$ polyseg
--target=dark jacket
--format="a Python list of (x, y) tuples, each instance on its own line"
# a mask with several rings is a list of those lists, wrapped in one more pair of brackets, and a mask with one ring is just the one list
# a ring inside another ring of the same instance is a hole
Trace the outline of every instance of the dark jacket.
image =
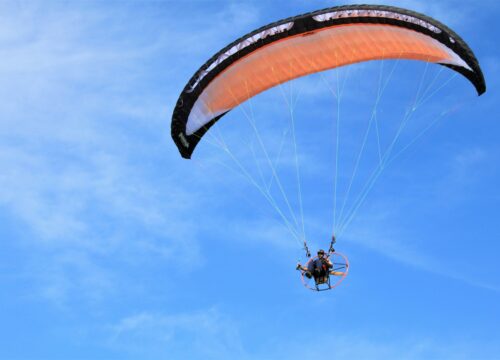
[(329, 271), (333, 266), (328, 262), (326, 258), (320, 259), (322, 258), (313, 258), (308, 264), (308, 271), (315, 276), (322, 276), (327, 275)]

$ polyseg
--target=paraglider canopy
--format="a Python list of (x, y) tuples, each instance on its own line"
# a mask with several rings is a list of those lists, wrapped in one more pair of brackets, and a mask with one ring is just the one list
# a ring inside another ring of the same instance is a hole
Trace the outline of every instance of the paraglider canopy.
[(183, 158), (190, 158), (198, 142), (214, 123), (236, 106), (259, 93), (277, 85), (302, 76), (350, 64), (377, 59), (404, 59), (425, 61), (440, 64), (461, 73), (473, 84), (480, 95), (486, 88), (482, 72), (474, 55), (466, 43), (453, 31), (441, 23), (425, 15), (395, 7), (376, 5), (350, 5), (325, 9), (282, 20), (260, 28), (231, 43), (208, 60), (193, 76), (187, 84), (179, 97), (172, 117), (171, 134)]

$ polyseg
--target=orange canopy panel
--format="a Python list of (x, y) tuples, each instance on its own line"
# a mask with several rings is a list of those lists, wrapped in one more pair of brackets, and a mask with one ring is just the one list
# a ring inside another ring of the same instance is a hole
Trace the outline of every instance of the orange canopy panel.
[(214, 117), (224, 113), (257, 94), (281, 83), (309, 74), (346, 65), (370, 60), (385, 59), (408, 59), (467, 66), (456, 54), (433, 38), (409, 29), (383, 24), (350, 24), (320, 30), (290, 37), (274, 42), (247, 55), (219, 74), (207, 87), (195, 103), (187, 124), (187, 135), (192, 134)]

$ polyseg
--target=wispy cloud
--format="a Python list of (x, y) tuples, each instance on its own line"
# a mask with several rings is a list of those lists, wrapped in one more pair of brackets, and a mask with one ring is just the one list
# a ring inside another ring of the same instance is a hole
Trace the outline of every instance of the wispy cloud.
[[(138, 21), (130, 28), (128, 19), (135, 17), (134, 7), (98, 8), (97, 4), (85, 4), (42, 7), (33, 2), (22, 6), (7, 6), (10, 14), (1, 30), (2, 49), (5, 59), (0, 66), (2, 104), (0, 129), (3, 139), (0, 149), (0, 201), (4, 210), (19, 218), (31, 235), (22, 241), (31, 243), (33, 251), (45, 259), (48, 255), (53, 265), (49, 268), (39, 267), (34, 277), (43, 283), (42, 294), (60, 303), (78, 288), (83, 294), (114, 286), (113, 271), (109, 265), (97, 265), (99, 256), (116, 256), (126, 263), (147, 262), (150, 256), (172, 260), (178, 252), (187, 254), (175, 262), (190, 261), (190, 256), (196, 257), (199, 265), (203, 263), (196, 238), (198, 214), (202, 212), (204, 198), (191, 182), (179, 180), (193, 170), (179, 160), (168, 137), (169, 107), (175, 103), (178, 88), (172, 85), (173, 69), (161, 65), (183, 52), (195, 52), (202, 46), (209, 46), (208, 38), (217, 39), (213, 18), (200, 23), (208, 39), (200, 43), (198, 28), (185, 35), (187, 26), (175, 26), (189, 20), (188, 14), (163, 9), (165, 29)], [(233, 27), (244, 27), (255, 20), (255, 9), (230, 6), (214, 13)], [(139, 9), (146, 19), (154, 17), (147, 7)], [(179, 38), (199, 43), (180, 46)], [(99, 273), (106, 286), (97, 285)], [(133, 32), (136, 25), (141, 25), (142, 33)], [(39, 265), (24, 263), (33, 270)], [(67, 271), (71, 266), (79, 270)]]
[(171, 315), (162, 313), (141, 313), (123, 318), (117, 324), (107, 327), (111, 335), (109, 346), (129, 352), (152, 353), (162, 357), (171, 359), (197, 357), (203, 356), (208, 359), (246, 358), (240, 337), (237, 324), (219, 311), (215, 308), (191, 313), (176, 313)]
[[(447, 264), (446, 260), (438, 258), (429, 253), (417, 238), (418, 234), (408, 234), (400, 231), (398, 224), (388, 225), (389, 214), (385, 214), (375, 211), (377, 215), (373, 216), (360, 216), (356, 225), (351, 227), (342, 240), (368, 249), (376, 253), (389, 258), (407, 266), (415, 268), (428, 273), (459, 281), (474, 287), (500, 292), (500, 288), (498, 285), (486, 282), (479, 279), (473, 274), (466, 273), (459, 271), (451, 264)], [(383, 229), (380, 224), (384, 224)]]

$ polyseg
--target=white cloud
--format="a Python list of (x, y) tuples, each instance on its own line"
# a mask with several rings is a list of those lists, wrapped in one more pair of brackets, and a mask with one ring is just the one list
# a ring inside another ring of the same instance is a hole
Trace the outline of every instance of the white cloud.
[[(70, 297), (102, 290), (103, 294), (121, 282), (107, 280), (115, 277), (113, 265), (98, 265), (98, 256), (114, 257), (126, 264), (146, 263), (154, 259), (176, 259), (175, 263), (165, 262), (165, 266), (173, 267), (196, 256), (198, 266), (204, 264), (197, 241), (197, 213), (205, 200), (200, 190), (189, 186), (190, 181), (182, 178), (192, 170), (179, 160), (168, 135), (169, 117), (165, 95), (175, 98), (171, 84), (161, 70), (173, 71), (158, 65), (171, 62), (168, 57), (178, 56), (170, 46), (176, 33), (163, 32), (171, 37), (167, 39), (151, 34), (151, 27), (145, 27), (143, 35), (132, 33), (127, 20), (135, 15), (121, 8), (95, 9), (92, 4), (41, 7), (28, 3), (20, 12), (14, 5), (0, 33), (3, 40), (0, 50), (6, 60), (0, 64), (2, 105), (0, 112), (0, 132), (3, 138), (0, 148), (0, 202), (2, 210), (14, 215), (26, 228), (23, 246), (29, 247), (33, 256), (21, 264), (32, 270), (31, 278), (39, 282), (42, 295), (60, 304)], [(238, 15), (233, 11), (228, 18), (236, 24)], [(244, 20), (251, 21), (251, 12), (248, 8)], [(179, 251), (186, 256), (177, 258)], [(50, 267), (42, 266), (48, 260)]]
[(171, 315), (162, 313), (141, 313), (123, 318), (116, 324), (108, 327), (111, 337), (109, 346), (133, 353), (137, 352), (141, 354), (150, 353), (169, 359), (202, 357), (208, 359), (214, 359), (245, 358), (245, 353), (240, 338), (238, 328), (236, 323), (216, 309), (212, 308), (205, 311), (186, 313), (179, 312)]
[[(447, 263), (448, 259), (439, 259), (429, 253), (422, 242), (421, 234), (410, 234), (403, 232), (397, 224), (388, 225), (388, 220), (391, 216), (372, 209), (374, 216), (359, 216), (355, 225), (350, 228), (343, 237), (342, 241), (364, 247), (374, 252), (408, 266), (418, 269), (427, 273), (433, 274), (447, 278), (457, 280), (470, 286), (476, 287), (493, 291), (500, 292), (500, 286), (485, 282), (477, 278), (472, 274), (463, 271), (455, 266)], [(392, 204), (392, 208), (397, 208), (396, 204)], [(402, 207), (398, 210), (404, 212)]]

